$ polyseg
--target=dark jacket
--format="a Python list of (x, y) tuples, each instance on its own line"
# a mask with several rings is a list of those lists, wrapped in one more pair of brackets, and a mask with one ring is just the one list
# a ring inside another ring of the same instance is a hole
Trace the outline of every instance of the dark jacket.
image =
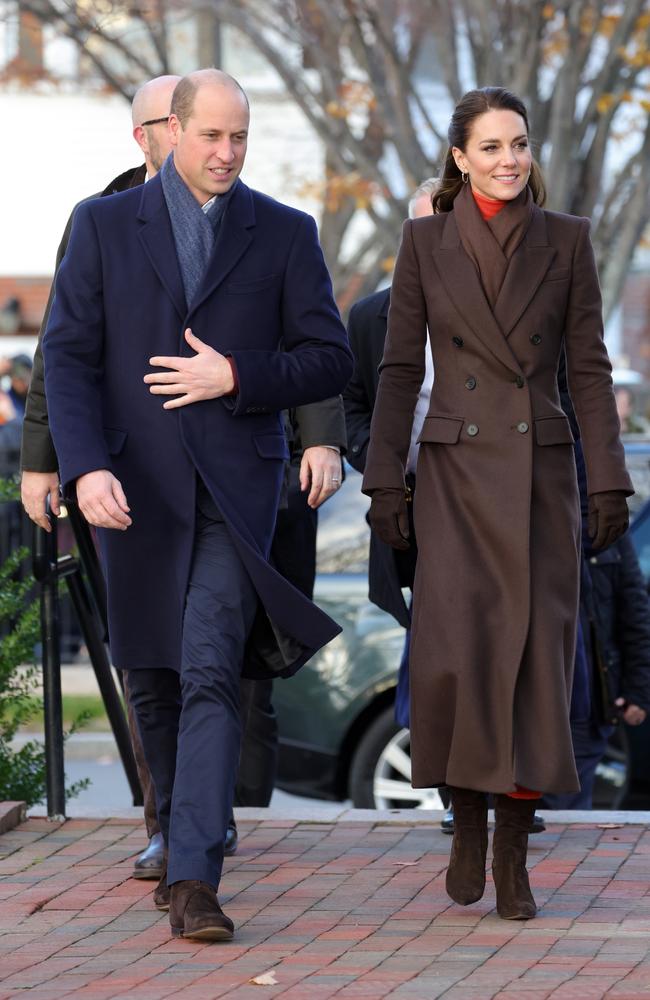
[[(49, 417), (64, 484), (95, 469), (111, 469), (123, 485), (134, 521), (127, 532), (98, 530), (106, 567), (111, 651), (116, 667), (179, 667), (181, 651), (182, 619), (194, 538), (195, 488), (197, 472), (220, 510), (264, 608), (246, 663), (277, 673), (292, 673), (340, 629), (271, 568), (268, 560), (288, 447), (279, 411), (337, 395), (352, 373), (352, 362), (312, 218), (237, 183), (221, 225), (218, 241), (197, 295), (188, 310), (160, 177), (139, 188), (80, 206), (75, 215), (69, 246), (57, 276), (55, 299), (43, 344)], [(189, 326), (202, 341), (234, 359), (239, 381), (237, 396), (213, 399), (167, 411), (142, 382), (152, 355), (188, 355), (182, 332)]]
[[(42, 350), (42, 340), (48, 321), (53, 301), (55, 284), (53, 280), (39, 333), (26, 405), (22, 435), (21, 460), (21, 469), (28, 471), (43, 472), (56, 472), (58, 468), (57, 458), (50, 432), (45, 393), (45, 386)], [(56, 255), (55, 268), (55, 277), (67, 249), (74, 216), (79, 205), (98, 197), (105, 197), (143, 184), (146, 176), (146, 168), (144, 164), (135, 168), (131, 168), (118, 176), (101, 192), (84, 199), (75, 206), (67, 221)]]
[[(389, 288), (370, 295), (356, 303), (351, 310), (348, 325), (348, 335), (355, 362), (354, 374), (343, 394), (348, 444), (347, 460), (356, 470), (363, 475), (370, 434), (370, 427), (379, 381), (379, 367), (383, 354), (386, 335), (390, 292)], [(411, 586), (415, 563), (411, 553), (399, 552), (387, 545), (371, 532), (369, 559), (369, 597), (372, 602), (393, 616), (405, 628), (410, 628), (410, 614), (402, 592), (402, 586)]]
[(605, 550), (592, 554), (585, 560), (592, 588), (591, 595), (581, 595), (581, 618), (584, 634), (589, 635), (589, 617), (593, 618), (603, 661), (606, 669), (610, 700), (620, 697), (650, 712), (650, 606), (647, 592), (634, 547), (627, 534)]

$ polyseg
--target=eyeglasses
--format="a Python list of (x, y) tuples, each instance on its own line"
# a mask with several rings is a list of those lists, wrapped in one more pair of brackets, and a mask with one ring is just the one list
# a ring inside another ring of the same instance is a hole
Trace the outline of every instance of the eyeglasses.
[(168, 123), (170, 115), (165, 117), (148, 120), (141, 123), (141, 127), (152, 125), (160, 123)]

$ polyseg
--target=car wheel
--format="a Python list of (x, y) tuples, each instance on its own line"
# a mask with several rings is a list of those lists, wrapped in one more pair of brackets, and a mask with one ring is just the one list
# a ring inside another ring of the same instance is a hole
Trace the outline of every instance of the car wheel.
[(411, 781), (410, 731), (395, 724), (392, 704), (378, 716), (364, 732), (355, 750), (351, 764), (349, 780), (349, 795), (356, 808), (399, 809), (415, 808), (422, 809), (445, 809), (437, 789), (412, 789)]

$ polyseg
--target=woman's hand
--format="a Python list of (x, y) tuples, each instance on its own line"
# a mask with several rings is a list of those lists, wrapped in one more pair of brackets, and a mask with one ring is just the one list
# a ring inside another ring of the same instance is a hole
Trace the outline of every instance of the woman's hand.
[(403, 489), (375, 489), (372, 494), (370, 510), (368, 514), (371, 527), (382, 541), (394, 548), (404, 550), (409, 549), (409, 524), (406, 494)]
[(626, 497), (624, 491), (608, 491), (591, 494), (588, 499), (588, 532), (591, 537), (593, 549), (599, 550), (607, 548), (626, 532), (629, 524), (629, 514)]

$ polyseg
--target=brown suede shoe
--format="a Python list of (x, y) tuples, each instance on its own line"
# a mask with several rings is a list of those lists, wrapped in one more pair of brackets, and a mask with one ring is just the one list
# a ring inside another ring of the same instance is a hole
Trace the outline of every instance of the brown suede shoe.
[(170, 890), (167, 884), (167, 858), (165, 856), (162, 862), (162, 872), (158, 883), (153, 893), (153, 899), (155, 907), (161, 911), (168, 911), (170, 906)]
[(492, 871), (496, 890), (497, 912), (502, 919), (526, 920), (536, 916), (537, 908), (531, 892), (526, 864), (528, 836), (533, 820), (536, 800), (515, 799), (503, 794), (495, 795), (495, 830), (493, 840), (493, 854)]
[(453, 900), (461, 905), (468, 905), (482, 898), (485, 887), (485, 873), (488, 836), (487, 831), (487, 797), (485, 793), (462, 788), (450, 787), (454, 818), (454, 833), (449, 864), (446, 876), (446, 891)]
[(171, 886), (170, 901), (170, 923), (173, 936), (212, 941), (229, 941), (233, 938), (234, 924), (222, 911), (214, 888), (206, 882), (195, 880), (177, 881)]

